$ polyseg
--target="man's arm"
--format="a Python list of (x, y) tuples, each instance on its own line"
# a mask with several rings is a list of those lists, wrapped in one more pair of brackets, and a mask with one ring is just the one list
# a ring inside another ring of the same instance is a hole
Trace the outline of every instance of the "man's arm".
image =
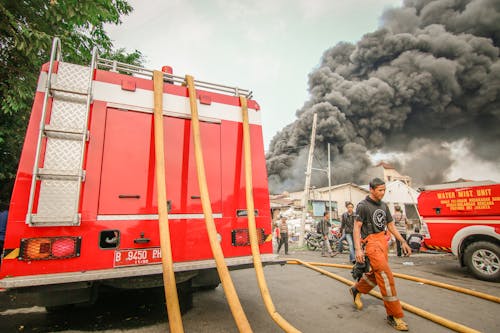
[(402, 246), (401, 245), (404, 254), (406, 255), (410, 255), (411, 253), (411, 249), (406, 241), (401, 235), (396, 228), (395, 225), (394, 221), (392, 221), (387, 224), (387, 226), (388, 230), (394, 235), (397, 240), (401, 242)]
[(355, 257), (357, 262), (363, 263), (365, 258), (363, 248), (362, 250), (361, 237), (361, 232), (362, 222), (355, 219), (354, 224), (353, 235), (353, 239), (355, 250)]

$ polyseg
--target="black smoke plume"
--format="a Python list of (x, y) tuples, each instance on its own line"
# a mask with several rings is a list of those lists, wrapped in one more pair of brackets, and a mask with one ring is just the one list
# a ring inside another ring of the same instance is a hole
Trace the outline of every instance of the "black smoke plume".
[[(401, 8), (387, 10), (383, 15), (381, 29), (365, 35), (355, 44), (343, 42), (324, 52), (318, 67), (309, 74), (310, 99), (296, 113), (297, 119), (275, 135), (270, 144), (267, 161), (271, 192), (302, 189), (314, 112), (318, 115), (315, 156), (315, 167), (327, 167), (327, 144), (331, 143), (331, 156), (333, 183), (351, 182), (366, 183), (369, 176), (366, 171), (371, 164), (371, 154), (378, 152), (400, 152), (404, 158), (394, 161), (401, 167), (400, 171), (413, 177), (415, 184), (428, 184), (443, 181), (454, 162), (449, 146), (455, 142), (464, 142), (474, 157), (481, 160), (500, 162), (500, 62), (499, 58), (500, 36), (500, 0), (406, 0)], [(326, 174), (318, 172), (313, 174), (312, 184), (326, 185)]]

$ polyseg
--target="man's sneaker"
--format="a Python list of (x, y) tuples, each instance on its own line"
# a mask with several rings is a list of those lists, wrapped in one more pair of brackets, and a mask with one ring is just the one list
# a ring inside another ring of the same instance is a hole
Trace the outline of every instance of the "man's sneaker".
[(349, 290), (353, 298), (353, 302), (355, 306), (358, 310), (361, 310), (363, 308), (363, 304), (361, 300), (361, 294), (355, 287), (351, 287)]
[(408, 325), (406, 324), (402, 318), (396, 318), (392, 316), (387, 316), (387, 320), (389, 324), (390, 325), (394, 328), (399, 331), (408, 331)]

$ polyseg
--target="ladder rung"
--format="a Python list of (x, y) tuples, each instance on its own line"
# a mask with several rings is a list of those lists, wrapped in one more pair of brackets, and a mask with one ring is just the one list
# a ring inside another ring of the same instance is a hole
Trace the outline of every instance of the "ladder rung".
[(61, 180), (69, 180), (78, 181), (82, 180), (84, 176), (84, 172), (79, 170), (60, 170), (48, 169), (40, 168), (37, 175), (40, 179)]
[(86, 103), (88, 94), (87, 93), (67, 92), (60, 90), (52, 90), (52, 95), (54, 99), (58, 100), (65, 101), (77, 104), (84, 104)]
[(53, 92), (59, 92), (73, 94), (88, 96), (88, 91), (71, 87), (66, 87), (55, 85), (51, 85), (50, 90)]
[(72, 128), (62, 128), (53, 126), (47, 123), (44, 127), (44, 134), (48, 137), (60, 139), (75, 140), (82, 140), (83, 136), (83, 135), (87, 136), (88, 131), (82, 129)]

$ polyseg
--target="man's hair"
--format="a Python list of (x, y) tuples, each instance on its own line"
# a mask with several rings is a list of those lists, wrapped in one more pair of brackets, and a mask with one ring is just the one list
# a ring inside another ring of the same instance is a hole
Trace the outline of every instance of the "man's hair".
[(378, 178), (374, 178), (370, 181), (369, 185), (371, 189), (373, 189), (377, 188), (377, 187), (385, 184), (385, 183), (382, 179)]
[(329, 211), (325, 211), (323, 215), (323, 216), (327, 216), (325, 215), (329, 214)]
[(415, 228), (415, 232), (418, 233), (419, 233), (420, 229), (419, 228)]
[(346, 201), (345, 206), (345, 207), (349, 207), (347, 206), (352, 205), (354, 207), (353, 203), (350, 201)]

